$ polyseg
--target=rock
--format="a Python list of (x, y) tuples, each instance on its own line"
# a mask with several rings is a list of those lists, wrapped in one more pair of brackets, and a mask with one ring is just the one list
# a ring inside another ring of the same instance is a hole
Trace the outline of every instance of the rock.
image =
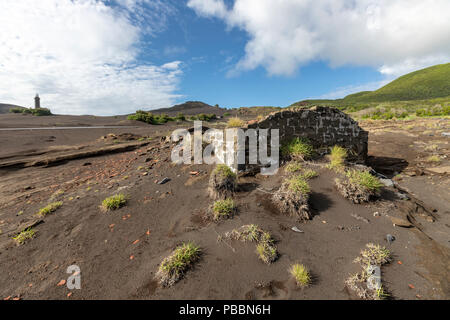
[(367, 219), (357, 214), (351, 214), (352, 217), (358, 220), (362, 221), (366, 223), (370, 223), (371, 222)]
[(396, 240), (396, 239), (393, 235), (389, 234), (387, 234), (386, 237), (386, 241), (390, 244)]
[(379, 179), (381, 183), (387, 187), (392, 187), (394, 186), (394, 182), (390, 179)]
[(402, 227), (407, 228), (413, 227), (413, 226), (408, 220), (395, 217), (390, 217), (391, 220), (394, 226)]
[(166, 177), (167, 178), (165, 178), (161, 181), (157, 183), (160, 185), (161, 185), (165, 184), (170, 181), (170, 179)]
[(396, 195), (399, 199), (404, 200), (409, 200), (410, 198), (405, 194), (398, 192), (397, 191)]
[(295, 232), (299, 233), (303, 233), (305, 232), (299, 229), (295, 226), (290, 229), (293, 230)]
[(450, 136), (450, 132), (444, 132), (443, 131), (442, 136), (448, 136), (446, 137)]
[(433, 173), (442, 174), (449, 174), (450, 172), (450, 166), (443, 166), (441, 167), (427, 168), (427, 170), (433, 172)]
[(378, 212), (374, 212), (373, 215), (375, 217), (379, 217), (380, 215), (380, 213)]

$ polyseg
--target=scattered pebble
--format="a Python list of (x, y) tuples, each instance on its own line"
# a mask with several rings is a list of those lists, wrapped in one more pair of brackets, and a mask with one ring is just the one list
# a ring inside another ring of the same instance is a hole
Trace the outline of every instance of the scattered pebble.
[(366, 223), (370, 223), (371, 222), (367, 219), (357, 214), (351, 214), (352, 217), (358, 220), (362, 221)]
[(396, 239), (393, 235), (389, 234), (387, 234), (386, 237), (387, 242), (390, 244), (396, 240)]
[(62, 279), (64, 280), (62, 280), (56, 285), (58, 286), (62, 286), (66, 284), (66, 280)]
[(170, 181), (170, 179), (166, 177), (167, 178), (165, 178), (161, 181), (157, 183), (160, 185), (162, 185)]
[(300, 233), (304, 233), (305, 232), (299, 229), (295, 226), (291, 228), (294, 232)]
[(380, 215), (380, 213), (378, 212), (374, 212), (373, 215), (375, 217), (379, 217)]

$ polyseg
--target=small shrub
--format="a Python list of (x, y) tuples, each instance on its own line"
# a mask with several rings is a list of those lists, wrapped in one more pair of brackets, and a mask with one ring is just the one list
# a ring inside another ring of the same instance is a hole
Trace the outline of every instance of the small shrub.
[(304, 265), (298, 263), (291, 266), (289, 271), (293, 278), (295, 279), (297, 286), (304, 287), (308, 286), (311, 282), (311, 277), (309, 271)]
[(59, 201), (57, 202), (52, 203), (41, 209), (39, 211), (37, 215), (41, 217), (45, 217), (45, 216), (54, 212), (63, 205), (63, 202)]
[(116, 210), (122, 207), (127, 203), (127, 199), (125, 195), (121, 194), (119, 194), (107, 198), (103, 200), (102, 204), (102, 208), (106, 211), (112, 210)]
[(21, 245), (25, 243), (28, 239), (33, 239), (36, 233), (32, 228), (27, 228), (18, 234), (14, 237), (13, 238), (14, 242), (15, 240), (17, 244)]
[(231, 116), (231, 113), (227, 112), (222, 115), (225, 117)]
[(192, 243), (183, 243), (182, 245), (178, 246), (170, 256), (164, 259), (160, 265), (157, 273), (160, 283), (164, 286), (171, 286), (181, 279), (186, 271), (199, 259), (201, 252), (199, 247)]
[(281, 148), (281, 152), (284, 157), (289, 157), (295, 159), (299, 159), (304, 160), (312, 156), (314, 151), (313, 147), (309, 142), (307, 139), (301, 138), (294, 138), (294, 139), (284, 144)]
[(50, 109), (46, 108), (39, 108), (35, 109), (31, 109), (31, 113), (35, 116), (48, 116), (52, 115)]
[(236, 209), (236, 205), (232, 199), (226, 199), (224, 200), (219, 200), (214, 203), (213, 208), (213, 214), (214, 220), (218, 221), (217, 220), (229, 218), (231, 216), (232, 216)]
[(233, 117), (228, 120), (227, 125), (228, 128), (240, 128), (245, 126), (245, 122), (239, 118), (237, 117)]
[(338, 146), (334, 146), (331, 150), (329, 168), (338, 170), (344, 166), (345, 160), (348, 154), (346, 149), (342, 147)]

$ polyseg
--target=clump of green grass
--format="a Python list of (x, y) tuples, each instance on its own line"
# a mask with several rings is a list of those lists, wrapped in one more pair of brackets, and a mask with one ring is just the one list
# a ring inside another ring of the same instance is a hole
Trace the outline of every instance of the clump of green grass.
[(362, 250), (359, 257), (355, 259), (355, 262), (359, 262), (362, 266), (373, 265), (377, 265), (381, 266), (391, 261), (391, 255), (389, 250), (382, 246), (373, 244), (374, 243), (370, 243), (366, 245), (366, 249)]
[(319, 176), (318, 172), (314, 170), (310, 169), (307, 169), (302, 175), (305, 179), (310, 180), (308, 179), (312, 179)]
[(425, 160), (428, 162), (437, 163), (441, 161), (441, 158), (439, 156), (435, 155), (429, 157)]
[(374, 192), (378, 192), (381, 188), (383, 185), (379, 180), (379, 179), (370, 174), (371, 173), (367, 171), (363, 171), (352, 169), (354, 170), (351, 170), (347, 171), (346, 176), (348, 177), (349, 181), (352, 185), (355, 185), (363, 188), (369, 191)]
[(36, 233), (31, 227), (22, 231), (14, 237), (13, 238), (14, 242), (15, 240), (17, 244), (21, 245), (25, 243), (28, 239), (33, 239)]
[(235, 213), (236, 207), (235, 202), (231, 199), (227, 199), (223, 200), (219, 200), (214, 203), (213, 208), (213, 219), (217, 221), (221, 219), (226, 219), (233, 215), (234, 211)]
[(348, 155), (347, 150), (344, 148), (339, 146), (335, 146), (331, 149), (330, 160), (330, 164), (327, 166), (331, 169), (338, 170), (344, 167), (345, 160)]
[(297, 172), (302, 170), (302, 164), (300, 162), (294, 161), (286, 165), (285, 170), (286, 172), (293, 173)]
[(184, 243), (176, 248), (170, 256), (165, 258), (160, 265), (156, 276), (160, 278), (160, 283), (164, 286), (171, 286), (182, 278), (184, 274), (200, 257), (201, 251), (199, 247), (194, 244), (190, 242), (191, 243)]
[(226, 178), (236, 178), (236, 174), (232, 171), (230, 167), (225, 164), (218, 164), (214, 170), (213, 173), (214, 174), (221, 177)]
[(41, 208), (37, 214), (38, 216), (43, 217), (54, 212), (63, 205), (63, 203), (62, 201), (58, 201), (50, 204), (43, 208)]
[(102, 204), (102, 208), (106, 211), (112, 210), (116, 210), (126, 205), (127, 201), (127, 197), (126, 196), (122, 194), (118, 194), (107, 198), (103, 200)]
[(288, 187), (289, 190), (296, 193), (301, 193), (302, 195), (306, 195), (310, 193), (311, 191), (310, 187), (306, 179), (303, 175), (299, 174), (287, 179)]
[(312, 156), (314, 151), (313, 147), (307, 139), (303, 138), (295, 138), (290, 141), (282, 145), (281, 152), (284, 157), (289, 157), (291, 158), (304, 160)]
[(289, 271), (293, 278), (295, 279), (297, 286), (301, 287), (305, 287), (309, 285), (311, 282), (311, 276), (309, 270), (302, 264), (295, 263), (297, 264), (293, 264), (290, 268)]

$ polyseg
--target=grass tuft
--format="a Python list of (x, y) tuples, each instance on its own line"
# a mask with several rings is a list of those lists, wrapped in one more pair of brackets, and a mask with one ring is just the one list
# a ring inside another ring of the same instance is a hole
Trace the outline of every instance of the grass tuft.
[(214, 203), (213, 208), (213, 214), (214, 220), (226, 219), (230, 217), (235, 212), (236, 208), (235, 202), (231, 199), (227, 199), (223, 200), (219, 200)]
[(295, 280), (297, 284), (297, 286), (301, 287), (305, 287), (309, 285), (311, 282), (311, 276), (309, 270), (303, 265), (298, 263), (291, 266), (289, 271), (292, 276)]
[(18, 234), (14, 237), (13, 238), (14, 242), (15, 240), (17, 244), (21, 245), (25, 243), (28, 239), (33, 239), (36, 233), (32, 228), (27, 228)]
[(435, 155), (429, 157), (425, 160), (428, 162), (437, 163), (441, 161), (441, 158), (439, 156)]
[(302, 170), (302, 164), (300, 162), (294, 161), (286, 165), (285, 170), (286, 172), (293, 173), (297, 172)]
[(359, 257), (355, 259), (355, 262), (359, 262), (362, 266), (373, 265), (377, 265), (381, 266), (391, 261), (391, 255), (389, 250), (382, 246), (373, 244), (374, 243), (370, 243), (366, 245), (366, 249), (362, 250)]
[(199, 259), (201, 252), (200, 248), (194, 244), (190, 242), (191, 243), (184, 243), (176, 248), (172, 254), (168, 257), (163, 260), (159, 267), (158, 274), (161, 278), (161, 283), (165, 286), (171, 286), (180, 279), (187, 270), (190, 267)]
[(338, 170), (342, 168), (344, 166), (345, 160), (348, 154), (346, 149), (342, 147), (338, 146), (334, 146), (331, 150), (330, 159), (330, 163), (328, 167), (331, 169)]
[(308, 179), (312, 179), (319, 176), (318, 172), (314, 170), (310, 169), (306, 170), (302, 175), (305, 179), (310, 180)]
[(230, 167), (225, 164), (218, 164), (214, 170), (213, 174), (217, 175), (224, 178), (236, 178), (236, 174), (234, 173)]
[(361, 171), (353, 169), (354, 170), (349, 170), (346, 174), (351, 184), (359, 186), (368, 190), (372, 192), (377, 192), (380, 190), (383, 185), (379, 180), (379, 179), (370, 174), (368, 171)]
[(237, 117), (233, 117), (228, 120), (227, 125), (228, 128), (240, 128), (245, 126), (245, 122), (239, 118)]
[(50, 204), (43, 208), (41, 208), (37, 214), (38, 216), (43, 217), (54, 212), (63, 205), (63, 203), (62, 201), (58, 201)]
[(270, 242), (261, 241), (261, 242), (257, 244), (256, 249), (258, 256), (264, 263), (269, 264), (275, 261), (278, 255), (276, 247)]
[(310, 187), (306, 179), (303, 175), (299, 174), (287, 179), (288, 187), (288, 189), (296, 193), (300, 193), (304, 195), (308, 195), (311, 191)]
[(103, 200), (102, 204), (102, 208), (107, 211), (112, 210), (116, 210), (122, 207), (127, 203), (127, 199), (125, 195), (121, 194), (119, 194), (107, 198)]
[(314, 151), (313, 147), (306, 138), (295, 138), (283, 145), (282, 144), (281, 151), (282, 155), (286, 157), (297, 158), (304, 160), (307, 158), (312, 156)]

